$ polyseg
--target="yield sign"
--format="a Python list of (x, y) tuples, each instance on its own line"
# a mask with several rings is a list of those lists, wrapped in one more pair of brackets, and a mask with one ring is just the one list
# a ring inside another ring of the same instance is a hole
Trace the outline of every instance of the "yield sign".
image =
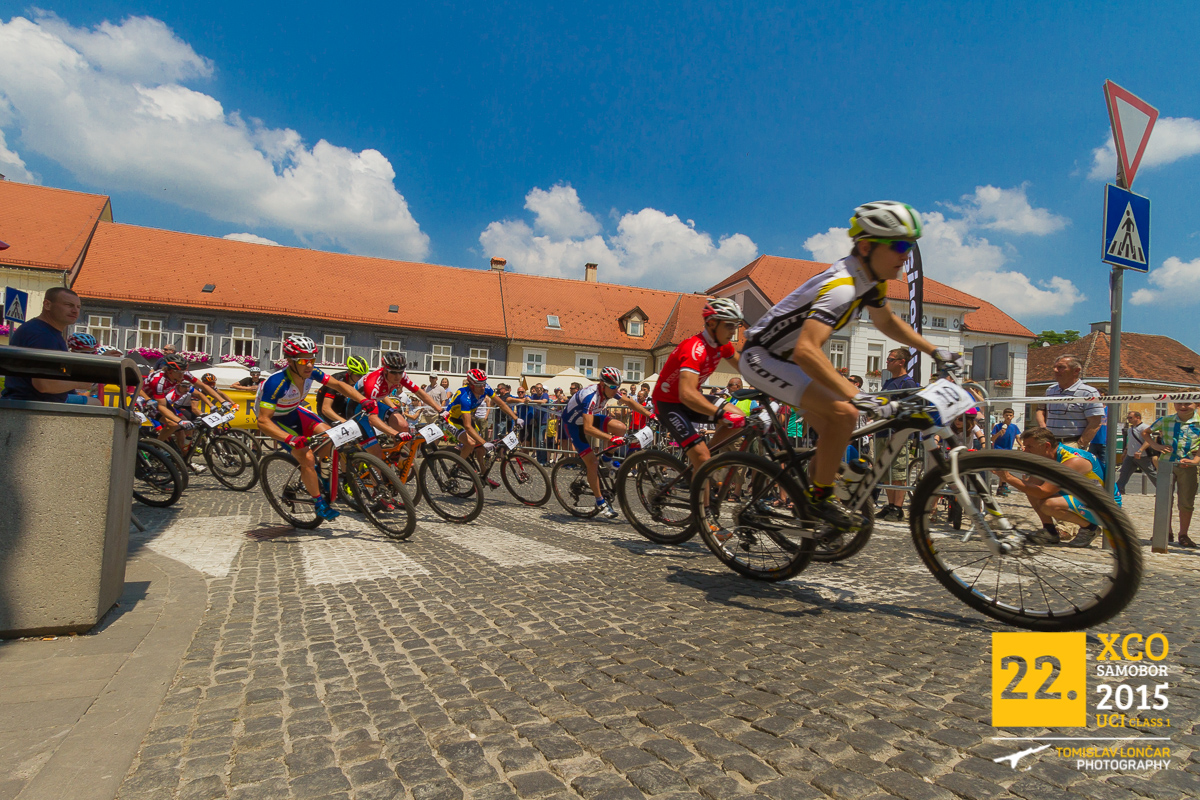
[(1118, 160), (1118, 183), (1127, 189), (1131, 187), (1143, 156), (1152, 130), (1159, 114), (1158, 110), (1110, 80), (1105, 82), (1104, 89)]

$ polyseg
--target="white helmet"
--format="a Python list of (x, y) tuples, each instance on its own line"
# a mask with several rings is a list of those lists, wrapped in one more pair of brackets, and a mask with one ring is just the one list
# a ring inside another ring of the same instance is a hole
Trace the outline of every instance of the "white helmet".
[(723, 321), (735, 321), (741, 323), (745, 322), (744, 315), (736, 302), (728, 298), (720, 297), (715, 297), (709, 299), (702, 311), (702, 315), (705, 320), (712, 319)]
[(916, 210), (910, 205), (894, 201), (876, 201), (859, 206), (850, 220), (849, 236), (856, 241), (869, 238), (898, 239), (917, 239), (921, 237), (923, 230), (922, 220)]

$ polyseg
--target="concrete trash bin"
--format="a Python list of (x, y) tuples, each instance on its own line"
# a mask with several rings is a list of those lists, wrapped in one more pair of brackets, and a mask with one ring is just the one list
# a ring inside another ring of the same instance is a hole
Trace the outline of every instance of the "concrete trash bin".
[[(140, 424), (129, 408), (0, 399), (0, 565), (0, 638), (87, 631), (111, 609), (124, 587), (135, 461)], [(140, 382), (140, 374), (132, 360), (0, 346), (0, 374), (112, 383), (123, 388)]]

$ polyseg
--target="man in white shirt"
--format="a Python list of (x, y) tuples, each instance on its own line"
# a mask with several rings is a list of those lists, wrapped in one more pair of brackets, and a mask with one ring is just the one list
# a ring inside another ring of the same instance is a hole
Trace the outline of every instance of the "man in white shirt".
[(1082, 365), (1074, 355), (1063, 355), (1056, 360), (1053, 368), (1057, 383), (1047, 387), (1045, 398), (1079, 398), (1082, 402), (1048, 404), (1037, 409), (1036, 416), (1039, 427), (1047, 427), (1059, 442), (1089, 450), (1104, 420), (1104, 404), (1094, 401), (1101, 396), (1096, 388), (1081, 382)]
[(1121, 464), (1117, 484), (1119, 494), (1124, 494), (1126, 485), (1130, 477), (1139, 469), (1147, 475), (1152, 484), (1156, 486), (1157, 472), (1152, 460), (1146, 433), (1151, 426), (1143, 422), (1141, 412), (1131, 411), (1127, 414), (1124, 435), (1124, 458)]

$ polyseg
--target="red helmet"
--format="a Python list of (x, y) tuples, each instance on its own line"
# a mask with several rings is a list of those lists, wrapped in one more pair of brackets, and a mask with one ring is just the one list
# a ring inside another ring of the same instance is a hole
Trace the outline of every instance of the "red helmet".
[(600, 373), (600, 381), (612, 388), (619, 386), (622, 381), (622, 374), (620, 370), (614, 367), (604, 367)]
[(283, 342), (282, 349), (283, 355), (287, 358), (298, 358), (306, 356), (315, 356), (317, 352), (317, 346), (313, 340), (305, 336), (294, 335), (289, 337)]
[(212, 373), (205, 373), (202, 377), (202, 381), (205, 385), (210, 386), (215, 386), (217, 381), (216, 376)]
[(482, 369), (472, 369), (467, 372), (467, 379), (469, 384), (473, 386), (480, 386), (486, 384), (487, 380), (487, 375)]

